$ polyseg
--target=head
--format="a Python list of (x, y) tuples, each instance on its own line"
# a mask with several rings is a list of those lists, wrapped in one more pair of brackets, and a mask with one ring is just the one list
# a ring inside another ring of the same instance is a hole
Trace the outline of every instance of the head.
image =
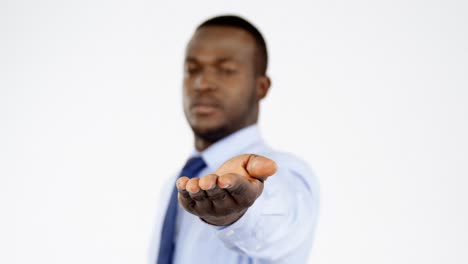
[[(270, 80), (266, 74), (268, 56), (265, 42), (260, 32), (252, 25), (244, 19), (234, 16), (222, 16), (210, 19), (198, 26), (187, 46), (184, 64), (183, 97), (184, 113), (194, 133), (196, 139), (204, 142), (208, 145), (240, 129), (253, 124), (257, 122), (259, 113), (259, 103), (266, 95), (270, 86)], [(198, 149), (204, 149), (197, 144)]]

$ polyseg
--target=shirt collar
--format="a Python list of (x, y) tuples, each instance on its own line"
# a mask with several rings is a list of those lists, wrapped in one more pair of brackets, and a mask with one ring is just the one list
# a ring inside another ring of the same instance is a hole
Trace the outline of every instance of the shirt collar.
[(216, 142), (203, 151), (201, 152), (194, 150), (192, 156), (201, 156), (204, 160), (210, 170), (215, 170), (227, 160), (235, 156), (243, 153), (243, 151), (254, 144), (258, 143), (263, 142), (260, 133), (257, 123), (239, 130), (227, 136)]

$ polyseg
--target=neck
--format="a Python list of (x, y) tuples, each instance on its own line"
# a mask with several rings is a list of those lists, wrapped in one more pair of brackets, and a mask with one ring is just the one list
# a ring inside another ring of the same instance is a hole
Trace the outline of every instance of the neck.
[(244, 122), (238, 124), (238, 125), (237, 129), (232, 129), (232, 126), (231, 128), (228, 132), (221, 135), (217, 137), (210, 137), (212, 138), (205, 137), (199, 136), (201, 135), (194, 134), (195, 147), (197, 151), (201, 152), (205, 150), (212, 145), (222, 139), (246, 127), (256, 124), (258, 120), (258, 104), (255, 105), (255, 109), (253, 112), (254, 114), (244, 120)]
[(196, 136), (195, 139), (195, 147), (197, 150), (197, 151), (201, 152), (203, 151), (216, 142), (217, 141), (212, 142), (205, 140)]
[(200, 136), (195, 134), (194, 137), (194, 144), (197, 151), (201, 152), (205, 150), (212, 145), (222, 139), (234, 133), (238, 132), (238, 131), (247, 127), (255, 124), (257, 122), (253, 122), (241, 127), (238, 129), (229, 133), (227, 133), (218, 138), (214, 140), (211, 140), (201, 137)]

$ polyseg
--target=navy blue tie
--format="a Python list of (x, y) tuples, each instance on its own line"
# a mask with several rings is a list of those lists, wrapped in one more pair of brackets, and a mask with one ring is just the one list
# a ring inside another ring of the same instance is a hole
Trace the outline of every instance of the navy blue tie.
[[(157, 264), (172, 264), (175, 246), (175, 228), (177, 213), (177, 203), (178, 205), (177, 196), (177, 188), (174, 186), (164, 220), (160, 243), (158, 259), (157, 260)], [(190, 178), (196, 177), (202, 169), (206, 167), (206, 164), (201, 157), (193, 157), (188, 160), (180, 173), (179, 177), (186, 176)]]

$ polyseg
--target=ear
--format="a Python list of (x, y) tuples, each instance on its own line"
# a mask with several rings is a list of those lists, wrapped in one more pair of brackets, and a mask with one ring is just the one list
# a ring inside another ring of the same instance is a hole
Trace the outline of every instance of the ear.
[(271, 85), (271, 81), (269, 77), (265, 75), (264, 75), (257, 77), (257, 99), (260, 100), (264, 98), (267, 94)]

